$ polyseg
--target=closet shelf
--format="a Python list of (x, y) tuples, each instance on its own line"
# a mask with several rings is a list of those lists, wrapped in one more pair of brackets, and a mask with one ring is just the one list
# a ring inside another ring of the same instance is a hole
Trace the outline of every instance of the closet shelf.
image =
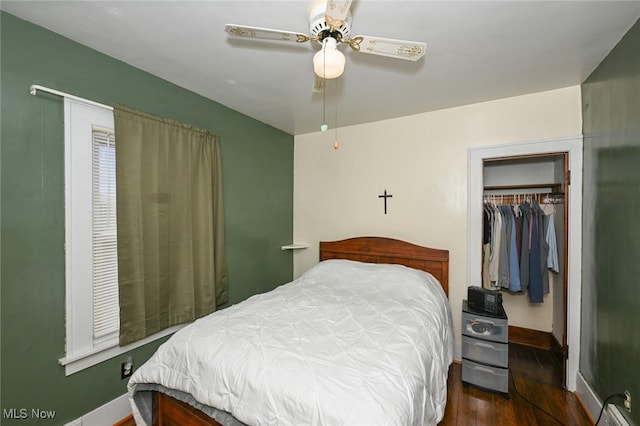
[(499, 190), (512, 190), (533, 189), (537, 189), (550, 188), (552, 192), (556, 193), (560, 193), (562, 188), (562, 183), (537, 183), (535, 184), (530, 184), (508, 185), (498, 185), (484, 186), (484, 191)]

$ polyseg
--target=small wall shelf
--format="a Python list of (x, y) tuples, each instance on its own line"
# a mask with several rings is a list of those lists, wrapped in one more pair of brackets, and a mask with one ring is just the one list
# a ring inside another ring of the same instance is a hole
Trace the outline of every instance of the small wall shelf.
[(309, 247), (309, 245), (307, 244), (291, 244), (289, 245), (285, 245), (280, 248), (283, 250), (292, 250), (305, 249)]

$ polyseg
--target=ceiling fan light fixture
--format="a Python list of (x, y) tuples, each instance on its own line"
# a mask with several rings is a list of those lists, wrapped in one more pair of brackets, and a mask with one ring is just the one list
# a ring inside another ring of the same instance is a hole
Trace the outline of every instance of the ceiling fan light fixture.
[(326, 37), (323, 41), (323, 46), (321, 50), (314, 55), (313, 60), (314, 71), (317, 76), (326, 79), (333, 79), (341, 76), (344, 71), (346, 60), (344, 54), (337, 49), (337, 40), (331, 37)]

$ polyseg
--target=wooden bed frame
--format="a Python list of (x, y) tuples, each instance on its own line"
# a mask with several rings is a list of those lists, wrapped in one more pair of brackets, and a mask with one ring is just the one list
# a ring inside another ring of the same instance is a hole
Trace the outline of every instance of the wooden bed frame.
[[(357, 237), (338, 241), (320, 242), (320, 261), (331, 259), (343, 259), (374, 263), (399, 264), (428, 272), (440, 281), (444, 291), (448, 296), (449, 250), (433, 249), (390, 238), (378, 237)], [(153, 424), (161, 426), (178, 425), (182, 426), (199, 425), (212, 425), (221, 426), (218, 422), (201, 411), (185, 403), (159, 392), (153, 392)]]
[(444, 291), (448, 296), (449, 250), (435, 249), (421, 246), (395, 239), (380, 237), (357, 237), (338, 241), (320, 242), (320, 261), (331, 259), (345, 259), (371, 263), (399, 264), (428, 272), (440, 281)]

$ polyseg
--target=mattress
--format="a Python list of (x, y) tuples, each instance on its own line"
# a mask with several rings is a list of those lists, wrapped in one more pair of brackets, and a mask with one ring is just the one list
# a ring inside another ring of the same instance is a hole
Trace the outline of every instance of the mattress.
[(398, 265), (373, 264), (344, 260), (328, 260), (319, 263), (296, 280), (199, 319), (176, 333), (142, 366), (134, 373), (127, 386), (135, 420), (142, 425), (151, 423), (150, 390), (160, 390), (203, 410), (225, 424), (237, 422), (252, 425), (376, 425), (432, 425), (443, 418), (446, 401), (448, 367), (452, 363), (453, 345), (451, 313), (447, 298), (438, 281), (428, 273)]

